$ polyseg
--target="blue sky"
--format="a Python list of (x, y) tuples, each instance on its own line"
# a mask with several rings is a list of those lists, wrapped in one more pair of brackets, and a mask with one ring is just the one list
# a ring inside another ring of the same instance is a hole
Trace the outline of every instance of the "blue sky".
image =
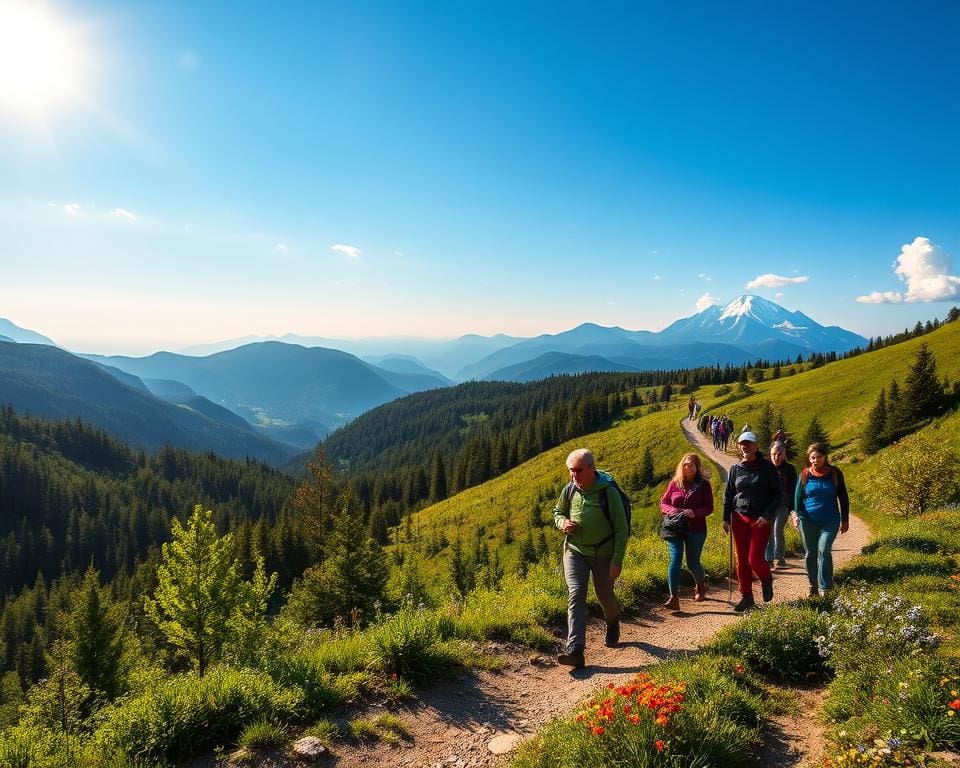
[(960, 69), (955, 54), (960, 8), (957, 3), (662, 3), (584, 4), (503, 2), (263, 3), (0, 0), (0, 15), (26, 3), (69, 40), (70, 61), (37, 87), (28, 106), (9, 94), (40, 65), (0, 54), (0, 314), (80, 351), (143, 353), (243, 335), (295, 333), (344, 337), (558, 332), (586, 321), (655, 331), (706, 304), (751, 292), (866, 335), (886, 334), (945, 313), (960, 300), (960, 198)]

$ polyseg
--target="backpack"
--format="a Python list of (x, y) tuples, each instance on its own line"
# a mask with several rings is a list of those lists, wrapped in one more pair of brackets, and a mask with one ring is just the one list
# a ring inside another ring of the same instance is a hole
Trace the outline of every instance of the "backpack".
[[(611, 478), (609, 486), (600, 490), (598, 496), (598, 500), (603, 513), (611, 527), (611, 534), (593, 546), (598, 547), (613, 537), (614, 533), (607, 492), (609, 488), (613, 488), (619, 495), (624, 511), (626, 521), (628, 536), (631, 528), (632, 512), (632, 505), (630, 499), (613, 478)], [(577, 489), (575, 483), (571, 480), (566, 485), (564, 495), (566, 502), (565, 516), (569, 517), (573, 496)]]

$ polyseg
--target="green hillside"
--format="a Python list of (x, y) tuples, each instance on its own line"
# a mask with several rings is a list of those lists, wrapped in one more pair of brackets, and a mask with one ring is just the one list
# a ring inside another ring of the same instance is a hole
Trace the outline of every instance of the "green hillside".
[[(686, 395), (681, 395), (665, 410), (648, 414), (645, 407), (631, 409), (616, 425), (566, 442), (531, 459), (503, 475), (417, 512), (413, 517), (413, 544), (422, 551), (438, 540), (452, 542), (459, 536), (466, 546), (481, 525), (489, 548), (497, 550), (507, 573), (516, 567), (519, 547), (534, 508), (539, 510), (551, 552), (559, 551), (560, 535), (553, 530), (551, 512), (562, 485), (567, 481), (564, 460), (573, 448), (588, 447), (595, 451), (599, 468), (611, 471), (623, 484), (636, 471), (645, 447), (653, 454), (656, 482), (650, 488), (627, 488), (634, 502), (633, 537), (623, 577), (628, 593), (639, 595), (659, 587), (666, 560), (666, 549), (655, 533), (659, 518), (659, 497), (681, 455), (691, 449), (677, 424), (685, 414)], [(960, 378), (960, 323), (950, 323), (931, 333), (909, 341), (810, 370), (750, 385), (755, 394), (719, 408), (739, 425), (746, 421), (754, 425), (766, 402), (782, 413), (789, 430), (800, 440), (814, 414), (818, 416), (835, 446), (834, 460), (844, 466), (855, 504), (866, 504), (858, 481), (867, 468), (847, 465), (862, 459), (856, 440), (879, 391), (895, 377), (902, 382), (921, 344), (926, 343), (937, 359), (939, 376), (954, 381)], [(726, 555), (719, 532), (721, 483), (713, 483), (718, 512), (708, 520), (710, 533), (704, 553), (704, 564), (714, 576), (724, 572)], [(426, 573), (446, 577), (450, 556), (449, 547), (424, 561)], [(694, 395), (703, 403), (703, 413), (710, 413), (712, 404), (723, 400), (714, 396), (715, 385), (700, 388)], [(396, 537), (400, 551), (408, 549), (405, 533), (398, 528)], [(788, 544), (797, 542), (790, 530)]]
[(813, 415), (817, 415), (829, 432), (837, 461), (857, 459), (862, 456), (857, 440), (880, 390), (896, 378), (901, 386), (921, 344), (926, 344), (936, 358), (939, 375), (955, 383), (960, 377), (960, 323), (949, 323), (921, 337), (852, 358), (835, 362), (797, 375), (751, 384), (756, 394), (712, 411), (713, 404), (722, 400), (713, 396), (713, 388), (705, 387), (700, 393), (704, 413), (721, 411), (731, 417), (738, 426), (746, 421), (755, 426), (764, 403), (769, 402), (778, 410), (782, 410), (788, 428), (797, 438), (802, 437)]

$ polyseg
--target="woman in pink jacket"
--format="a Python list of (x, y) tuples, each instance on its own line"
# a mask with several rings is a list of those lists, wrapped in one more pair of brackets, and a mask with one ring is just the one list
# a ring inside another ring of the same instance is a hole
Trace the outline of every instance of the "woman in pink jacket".
[(679, 610), (679, 600), (678, 596), (683, 558), (685, 551), (687, 567), (694, 576), (695, 584), (694, 600), (698, 602), (705, 600), (705, 572), (700, 560), (707, 533), (706, 517), (713, 512), (714, 505), (711, 485), (702, 472), (701, 459), (697, 453), (687, 453), (681, 459), (660, 503), (662, 516), (679, 516), (683, 518), (683, 530), (670, 537), (665, 537), (670, 553), (667, 577), (669, 598), (663, 606), (670, 610)]

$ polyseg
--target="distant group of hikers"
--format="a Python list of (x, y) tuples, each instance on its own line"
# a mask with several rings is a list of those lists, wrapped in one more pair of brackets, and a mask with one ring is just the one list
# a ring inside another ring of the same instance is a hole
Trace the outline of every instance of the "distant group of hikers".
[[(754, 606), (753, 579), (759, 580), (764, 603), (773, 598), (773, 569), (786, 567), (784, 536), (788, 516), (799, 530), (805, 551), (804, 562), (812, 596), (826, 594), (833, 586), (832, 544), (837, 534), (848, 531), (849, 500), (842, 472), (829, 463), (828, 446), (817, 441), (806, 450), (808, 466), (800, 473), (786, 460), (787, 448), (781, 431), (773, 438), (768, 459), (760, 452), (756, 436), (746, 424), (737, 439), (740, 460), (731, 468), (723, 493), (723, 531), (730, 536), (730, 567), (732, 571), (734, 550), (740, 600), (732, 608), (739, 614)], [(568, 591), (568, 633), (558, 663), (576, 668), (585, 666), (587, 586), (592, 573), (594, 590), (606, 620), (605, 645), (615, 647), (620, 639), (620, 609), (613, 587), (622, 570), (630, 527), (630, 503), (611, 475), (596, 468), (592, 451), (579, 448), (568, 455), (566, 463), (570, 478), (554, 507), (555, 526), (564, 533), (563, 571)], [(683, 560), (694, 578), (693, 601), (706, 600), (706, 573), (700, 561), (707, 534), (706, 518), (714, 511), (713, 492), (697, 453), (684, 453), (660, 500), (660, 534), (669, 548), (667, 583), (669, 594), (663, 608), (679, 611)]]

